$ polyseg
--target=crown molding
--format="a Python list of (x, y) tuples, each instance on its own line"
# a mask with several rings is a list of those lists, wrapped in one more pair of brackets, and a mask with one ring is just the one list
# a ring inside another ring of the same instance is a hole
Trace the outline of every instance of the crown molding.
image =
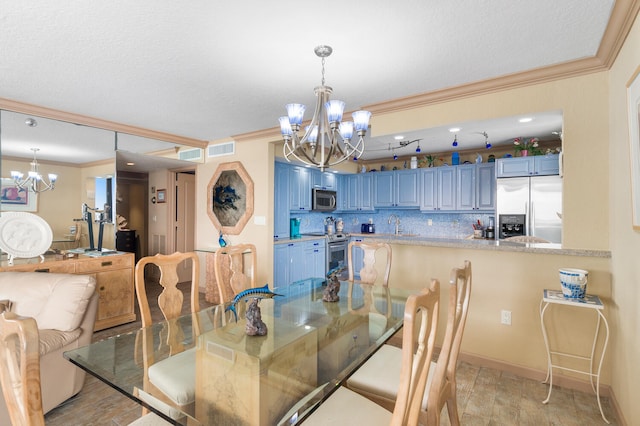
[(603, 71), (610, 69), (625, 41), (640, 10), (640, 0), (616, 0), (610, 19), (597, 52), (595, 56), (544, 67), (461, 85), (364, 106), (362, 108), (377, 114), (395, 112), (448, 101), (492, 93), (552, 81)]
[(8, 99), (0, 98), (0, 109), (56, 120), (88, 126), (153, 139), (194, 147), (202, 148), (206, 148), (208, 142), (200, 140), (152, 130), (87, 116), (35, 105)]

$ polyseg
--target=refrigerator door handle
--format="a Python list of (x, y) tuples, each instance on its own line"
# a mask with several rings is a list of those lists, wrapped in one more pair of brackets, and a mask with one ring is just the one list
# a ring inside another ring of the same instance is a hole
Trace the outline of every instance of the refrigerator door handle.
[(530, 213), (529, 218), (530, 216), (529, 222), (530, 222), (529, 226), (529, 231), (527, 235), (534, 236), (535, 231), (534, 233), (535, 227), (534, 229), (535, 219), (535, 210), (534, 203), (532, 200), (531, 205)]

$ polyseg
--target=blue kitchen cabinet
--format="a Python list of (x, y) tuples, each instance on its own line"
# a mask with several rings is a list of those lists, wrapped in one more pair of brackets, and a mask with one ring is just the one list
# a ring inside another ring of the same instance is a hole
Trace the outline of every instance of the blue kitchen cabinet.
[(348, 195), (347, 190), (347, 186), (346, 179), (347, 175), (343, 175), (339, 174), (340, 175), (336, 175), (337, 201), (337, 205), (336, 207), (338, 211), (342, 211), (347, 210)]
[(374, 186), (374, 207), (378, 208), (381, 207), (393, 207), (395, 203), (394, 191), (395, 187), (394, 183), (395, 181), (395, 175), (393, 171), (383, 172), (375, 173), (373, 177), (374, 181), (373, 188)]
[(307, 242), (291, 242), (274, 245), (274, 276), (275, 286), (279, 286), (288, 285), (294, 282), (308, 277), (308, 266), (306, 252)]
[(514, 177), (540, 175), (559, 175), (559, 155), (545, 155), (543, 156), (534, 156), (510, 158), (501, 158), (496, 161), (497, 167), (496, 173), (498, 178), (505, 177)]
[(491, 211), (495, 210), (495, 163), (475, 164), (461, 165), (457, 166), (457, 192), (456, 196), (457, 210), (464, 211)]
[(453, 211), (457, 210), (456, 201), (457, 185), (456, 187), (457, 179), (456, 166), (437, 167), (438, 187), (437, 186), (438, 199), (437, 210), (442, 211)]
[(433, 211), (438, 210), (438, 168), (426, 168), (420, 170), (421, 186), (420, 210), (425, 211)]
[(552, 155), (534, 156), (534, 174), (542, 176), (545, 175), (558, 175), (560, 167), (559, 160), (560, 162), (560, 155), (556, 154)]
[(304, 256), (306, 264), (305, 273), (306, 271), (306, 276), (299, 279), (308, 277), (321, 278), (325, 276), (326, 262), (326, 240), (322, 239), (320, 240), (313, 240), (305, 242), (304, 251), (305, 255)]
[[(363, 267), (364, 265), (364, 250), (359, 247), (354, 247), (350, 250), (352, 250), (352, 259), (354, 275), (354, 279), (360, 279), (359, 272)], [(350, 242), (362, 242), (364, 238), (359, 238), (355, 237), (350, 239)], [(347, 260), (348, 261), (348, 256)]]
[(375, 173), (373, 176), (374, 180), (374, 199), (373, 204), (374, 208), (419, 207), (420, 203), (420, 174), (418, 169), (402, 170)]
[(275, 163), (274, 178), (274, 238), (289, 238), (289, 215), (290, 203), (289, 166), (278, 162)]
[(476, 164), (468, 164), (456, 166), (456, 184), (457, 188), (456, 193), (456, 206), (457, 210), (475, 210), (476, 199)]
[(494, 211), (496, 207), (496, 170), (495, 163), (482, 163), (476, 165), (476, 209), (483, 211)]
[(274, 287), (284, 286), (290, 284), (289, 277), (289, 265), (290, 261), (289, 256), (289, 252), (287, 244), (275, 244), (274, 247), (274, 284), (273, 282)]
[(311, 174), (311, 182), (312, 188), (319, 188), (327, 190), (337, 190), (337, 178), (336, 174), (329, 172), (322, 172), (319, 170), (313, 170)]
[(311, 170), (304, 167), (291, 166), (289, 175), (290, 179), (290, 211), (295, 212), (307, 212), (311, 210)]
[(353, 174), (345, 176), (345, 190), (347, 197), (345, 211), (373, 211), (372, 194), (372, 174)]

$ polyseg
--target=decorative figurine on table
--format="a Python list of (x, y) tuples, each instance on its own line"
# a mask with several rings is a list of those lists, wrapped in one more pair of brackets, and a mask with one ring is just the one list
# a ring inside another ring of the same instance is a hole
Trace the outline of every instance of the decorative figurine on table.
[(252, 336), (262, 336), (266, 335), (268, 330), (266, 324), (262, 321), (261, 316), (261, 311), (258, 305), (258, 299), (252, 299), (247, 309), (246, 316), (246, 324), (245, 331), (247, 335)]
[[(271, 292), (267, 283), (262, 287), (248, 289), (241, 292), (236, 295), (231, 303), (224, 311), (232, 311), (237, 323), (238, 317), (236, 307), (241, 300), (247, 301), (249, 299), (254, 299), (250, 305), (246, 315), (247, 323), (246, 331), (248, 335), (264, 335), (267, 331), (266, 325), (262, 322), (261, 317), (260, 307), (258, 306), (259, 300), (266, 298), (271, 298), (282, 295)], [(249, 330), (264, 330), (263, 334), (251, 334)]]
[(339, 276), (347, 267), (339, 265), (328, 272), (326, 276), (327, 278), (327, 285), (323, 292), (323, 301), (330, 302), (336, 302), (340, 300), (339, 294), (340, 288)]

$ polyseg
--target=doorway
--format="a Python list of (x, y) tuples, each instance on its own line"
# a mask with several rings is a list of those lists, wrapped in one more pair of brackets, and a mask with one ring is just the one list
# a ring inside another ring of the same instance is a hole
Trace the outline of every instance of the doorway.
[[(195, 247), (195, 211), (196, 201), (195, 178), (195, 171), (175, 172), (175, 205), (173, 219), (173, 233), (174, 251), (187, 252), (194, 251)], [(191, 280), (191, 264), (184, 263), (178, 272), (180, 282)]]

